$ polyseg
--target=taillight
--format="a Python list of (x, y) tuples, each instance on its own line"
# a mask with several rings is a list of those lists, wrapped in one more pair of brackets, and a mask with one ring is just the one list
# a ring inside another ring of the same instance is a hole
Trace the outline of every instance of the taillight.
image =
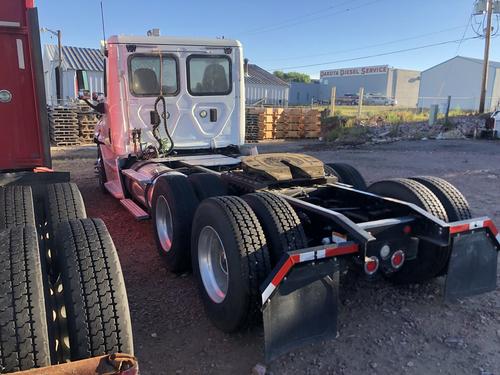
[(391, 264), (394, 269), (399, 269), (403, 264), (405, 260), (405, 254), (402, 250), (398, 250), (392, 255), (391, 260)]
[(364, 269), (365, 273), (369, 275), (373, 275), (378, 270), (379, 266), (379, 261), (377, 257), (373, 256), (372, 257), (366, 258), (365, 257), (365, 262)]

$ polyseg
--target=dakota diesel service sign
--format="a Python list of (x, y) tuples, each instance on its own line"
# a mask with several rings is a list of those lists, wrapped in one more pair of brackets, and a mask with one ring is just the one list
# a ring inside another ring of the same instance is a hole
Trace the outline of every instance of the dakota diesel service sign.
[(389, 69), (388, 65), (382, 65), (378, 66), (373, 66), (350, 68), (346, 68), (329, 70), (321, 71), (320, 74), (320, 78), (327, 77), (337, 77), (350, 76), (367, 75), (382, 74), (386, 74)]

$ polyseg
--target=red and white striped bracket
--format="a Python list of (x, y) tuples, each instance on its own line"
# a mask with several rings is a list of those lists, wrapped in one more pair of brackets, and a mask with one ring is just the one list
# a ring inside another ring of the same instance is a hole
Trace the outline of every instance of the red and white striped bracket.
[(450, 234), (455, 234), (473, 230), (481, 228), (488, 228), (495, 238), (499, 244), (500, 242), (500, 234), (498, 230), (491, 219), (479, 219), (456, 225), (452, 225), (450, 228)]
[(294, 265), (301, 263), (344, 255), (358, 252), (359, 248), (358, 244), (351, 242), (346, 242), (325, 248), (307, 249), (296, 251), (298, 252), (287, 253), (287, 258), (279, 263), (280, 267), (273, 271), (273, 275), (271, 281), (262, 293), (262, 305), (264, 305), (271, 296), (277, 287), (289, 272)]

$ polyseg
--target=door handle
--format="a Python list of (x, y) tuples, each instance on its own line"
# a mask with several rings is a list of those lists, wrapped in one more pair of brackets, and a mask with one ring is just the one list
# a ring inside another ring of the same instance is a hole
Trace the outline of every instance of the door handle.
[(211, 109), (210, 110), (210, 122), (217, 122), (217, 109), (213, 108)]

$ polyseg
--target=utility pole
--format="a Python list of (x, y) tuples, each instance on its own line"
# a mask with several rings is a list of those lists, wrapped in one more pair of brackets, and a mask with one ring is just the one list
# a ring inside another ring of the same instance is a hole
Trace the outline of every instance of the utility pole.
[(57, 30), (58, 46), (58, 55), (59, 59), (58, 63), (59, 81), (60, 94), (58, 99), (63, 99), (63, 84), (62, 63), (62, 35), (61, 30)]
[(487, 91), (487, 84), (489, 61), (489, 55), (491, 36), (491, 29), (493, 10), (493, 0), (487, 0), (487, 22), (485, 40), (485, 45), (483, 67), (482, 80), (481, 89), (481, 93), (479, 107), (479, 112), (484, 114), (485, 108), (485, 103)]

